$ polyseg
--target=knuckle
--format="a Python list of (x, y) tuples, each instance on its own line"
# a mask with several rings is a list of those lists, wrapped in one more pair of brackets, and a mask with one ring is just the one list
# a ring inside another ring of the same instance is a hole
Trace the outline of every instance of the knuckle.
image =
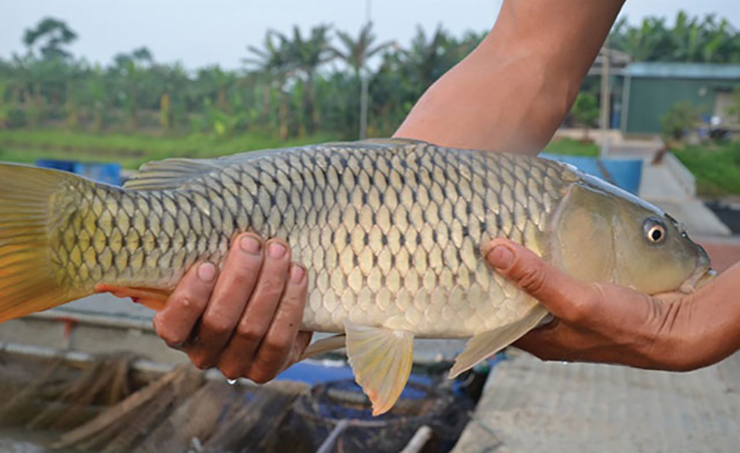
[(240, 338), (249, 342), (257, 343), (261, 341), (264, 335), (264, 331), (257, 323), (253, 322), (248, 322), (241, 325), (237, 328), (237, 334)]
[(588, 322), (591, 318), (597, 305), (603, 300), (603, 289), (598, 285), (593, 286), (594, 290), (588, 297), (574, 299), (567, 314), (568, 321), (577, 324), (582, 324)]
[(184, 342), (184, 338), (177, 334), (159, 317), (154, 317), (153, 323), (155, 331), (160, 338), (170, 347), (175, 347), (180, 345)]
[(257, 367), (252, 369), (251, 369), (248, 375), (249, 379), (258, 384), (265, 384), (270, 381), (274, 377), (271, 373), (267, 372), (261, 367)]
[(234, 380), (239, 378), (243, 376), (243, 373), (240, 367), (232, 365), (221, 365), (220, 368), (221, 372), (227, 379)]
[(286, 359), (291, 349), (292, 343), (289, 338), (285, 338), (284, 336), (276, 337), (268, 336), (264, 341), (261, 347), (267, 356)]
[(573, 301), (573, 302), (568, 313), (568, 321), (569, 321), (575, 324), (581, 324), (589, 319), (591, 311), (591, 306), (590, 302), (586, 301)]
[(223, 317), (211, 315), (204, 317), (202, 324), (203, 328), (214, 333), (218, 335), (227, 334), (232, 330), (232, 326), (228, 319), (226, 319)]
[(519, 285), (532, 295), (537, 295), (542, 291), (546, 284), (546, 276), (541, 266), (535, 266), (521, 269), (518, 280)]
[(206, 370), (212, 367), (210, 362), (207, 357), (203, 354), (191, 354), (190, 359), (195, 367), (201, 370)]

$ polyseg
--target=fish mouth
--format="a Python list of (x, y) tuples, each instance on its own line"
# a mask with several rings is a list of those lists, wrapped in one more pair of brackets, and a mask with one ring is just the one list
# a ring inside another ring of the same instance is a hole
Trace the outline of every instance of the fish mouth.
[(686, 294), (690, 294), (705, 286), (713, 280), (718, 275), (717, 271), (707, 266), (706, 268), (698, 269), (683, 283), (679, 289), (682, 292)]

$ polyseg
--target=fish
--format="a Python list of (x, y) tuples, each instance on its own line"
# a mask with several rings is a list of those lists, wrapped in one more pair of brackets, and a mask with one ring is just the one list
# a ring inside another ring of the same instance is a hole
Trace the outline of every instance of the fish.
[(196, 263), (208, 261), (220, 268), (236, 235), (247, 231), (288, 240), (294, 259), (308, 268), (309, 288), (301, 329), (336, 334), (311, 345), (304, 356), (344, 347), (357, 382), (372, 402), (373, 416), (391, 410), (411, 375), (414, 338), (471, 338), (448, 374), (452, 379), (537, 327), (549, 315), (543, 306), (490, 268), (479, 250), (482, 243), (502, 236), (523, 245), (568, 274), (583, 281), (616, 283), (649, 294), (677, 291), (691, 292), (712, 274), (709, 257), (676, 220), (641, 199), (563, 163), (536, 157), (443, 147), (415, 140), (378, 139), (258, 151), (211, 159), (174, 158), (146, 164), (121, 187), (97, 183), (70, 173), (13, 164), (0, 164), (0, 323), (93, 294), (102, 286), (125, 288), (157, 299), (152, 308), (161, 309), (182, 276)]

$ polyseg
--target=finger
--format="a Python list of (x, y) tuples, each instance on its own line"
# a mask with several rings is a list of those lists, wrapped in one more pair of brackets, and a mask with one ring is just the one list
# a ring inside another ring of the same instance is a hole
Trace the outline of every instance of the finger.
[(515, 342), (513, 346), (523, 350), (543, 360), (547, 360), (572, 361), (574, 352), (582, 345), (573, 342), (571, 336), (566, 334), (567, 327), (561, 324), (551, 327), (545, 327), (533, 330)]
[(236, 326), (255, 287), (263, 261), (262, 242), (256, 235), (248, 233), (237, 237), (232, 246), (202, 318), (198, 332), (198, 342), (188, 351), (191, 361), (198, 367), (202, 369), (210, 368), (218, 363), (219, 356), (233, 333)]
[(155, 331), (170, 347), (181, 347), (190, 336), (194, 326), (202, 315), (210, 297), (215, 282), (217, 271), (214, 265), (210, 263), (203, 263), (192, 268), (182, 279), (175, 290), (169, 298), (163, 310), (156, 314), (153, 321)]
[(219, 362), (219, 367), (226, 376), (230, 378), (243, 376), (247, 372), (253, 361), (257, 350), (273, 319), (288, 278), (288, 271), (290, 264), (290, 251), (285, 242), (276, 239), (268, 242), (261, 271), (255, 288), (244, 312), (236, 327), (236, 331), (221, 355)]
[(575, 280), (544, 261), (527, 248), (506, 239), (496, 239), (484, 245), (482, 251), (488, 262), (497, 272), (514, 283), (542, 303), (549, 312), (559, 319), (571, 322), (579, 322), (591, 315), (594, 307), (600, 296), (600, 292), (593, 285)]
[(307, 289), (307, 278), (305, 269), (301, 265), (293, 264), (290, 270), (290, 277), (272, 322), (265, 336), (258, 349), (255, 359), (248, 373), (248, 377), (256, 382), (266, 382), (272, 379), (283, 369), (290, 359), (291, 354), (303, 316)]
[(284, 369), (291, 366), (299, 361), (310, 344), (313, 336), (313, 332), (305, 331), (299, 331), (296, 337), (296, 340), (293, 345), (290, 358)]

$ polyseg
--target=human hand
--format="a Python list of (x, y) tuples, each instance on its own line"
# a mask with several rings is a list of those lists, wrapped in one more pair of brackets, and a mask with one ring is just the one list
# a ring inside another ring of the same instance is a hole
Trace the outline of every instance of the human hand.
[(695, 296), (674, 293), (658, 296), (651, 296), (612, 284), (586, 283), (572, 278), (545, 262), (525, 247), (504, 239), (496, 239), (484, 245), (482, 251), (488, 262), (497, 272), (511, 281), (535, 298), (556, 318), (553, 322), (532, 331), (519, 340), (514, 345), (544, 360), (617, 363), (635, 367), (668, 370), (690, 370), (710, 363), (709, 354), (703, 354), (695, 344), (699, 342), (694, 333), (696, 329), (690, 323), (696, 307)]
[(154, 317), (154, 326), (157, 333), (169, 346), (185, 351), (193, 364), (202, 369), (217, 367), (229, 379), (246, 377), (258, 383), (265, 383), (298, 360), (311, 339), (311, 332), (299, 332), (303, 314), (307, 290), (306, 270), (299, 264), (291, 263), (290, 249), (284, 241), (272, 238), (265, 246), (258, 236), (248, 233), (239, 236), (234, 242), (219, 276), (213, 263), (205, 263), (195, 266), (185, 275), (169, 298), (164, 309)]

